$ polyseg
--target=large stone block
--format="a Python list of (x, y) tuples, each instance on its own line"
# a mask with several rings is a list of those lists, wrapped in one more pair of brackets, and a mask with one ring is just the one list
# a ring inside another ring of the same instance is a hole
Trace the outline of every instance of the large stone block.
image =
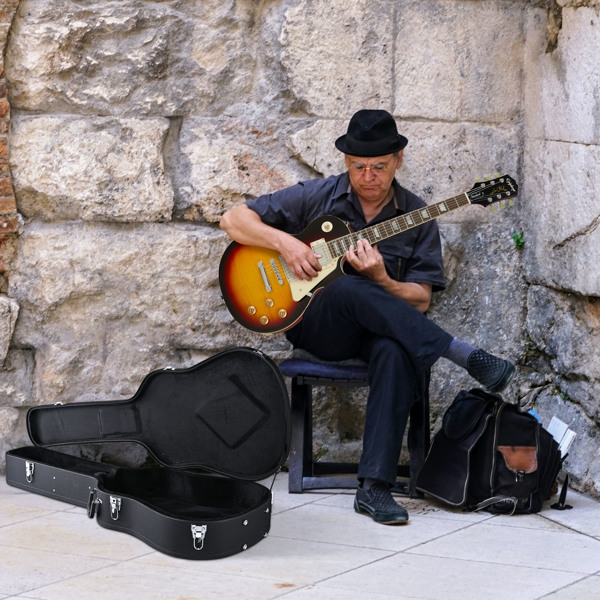
[(178, 115), (188, 113), (192, 108), (220, 112), (235, 98), (248, 95), (252, 88), (252, 73), (255, 63), (253, 48), (245, 31), (251, 27), (255, 7), (238, 2), (219, 2), (215, 0), (182, 3), (175, 1), (151, 2), (128, 0), (117, 2), (78, 2), (21, 0), (7, 51), (7, 77), (10, 83), (10, 97), (13, 106), (27, 111), (91, 113), (103, 115)]
[(187, 118), (182, 125), (179, 144), (181, 150), (180, 171), (186, 170), (180, 177), (183, 184), (178, 191), (177, 214), (187, 219), (197, 219), (201, 216), (210, 222), (217, 222), (225, 210), (240, 203), (247, 198), (259, 196), (296, 183), (311, 176), (311, 172), (303, 165), (292, 160), (286, 147), (289, 143), (290, 135), (289, 127), (281, 127), (278, 121), (255, 113), (237, 117), (215, 119)]
[(600, 301), (595, 298), (583, 298), (560, 292), (551, 290), (543, 286), (530, 286), (527, 299), (527, 328), (529, 336), (539, 350), (548, 357), (555, 376), (555, 384), (573, 401), (580, 405), (589, 418), (600, 424), (600, 403), (597, 398), (600, 391), (600, 356), (597, 351), (600, 343)]
[[(400, 183), (419, 195), (428, 203), (446, 199), (470, 190), (478, 181), (498, 174), (509, 174), (518, 181), (519, 153), (517, 126), (497, 126), (478, 123), (435, 123), (423, 121), (398, 120), (399, 127), (410, 140), (404, 152), (404, 164), (398, 175)], [(472, 206), (443, 217), (442, 222), (453, 222), (465, 220), (479, 222), (494, 221), (499, 217), (484, 211), (478, 206)], [(517, 199), (517, 205), (502, 214), (503, 218), (516, 221), (519, 207)]]
[(307, 112), (320, 116), (341, 115), (349, 118), (354, 111), (360, 108), (391, 108), (393, 87), (394, 3), (359, 0), (349, 3), (344, 0), (303, 0), (294, 7), (287, 9), (281, 31), (281, 64), (287, 75), (289, 90), (300, 105), (306, 107)]
[(526, 183), (523, 197), (525, 217), (523, 221), (526, 258), (525, 265), (528, 278), (537, 283), (592, 296), (600, 295), (600, 271), (597, 267), (597, 258), (600, 254), (600, 206), (597, 201), (600, 194), (600, 181), (597, 176), (600, 165), (600, 150), (597, 146), (551, 141), (539, 141), (529, 140), (525, 161)]
[(598, 25), (599, 14), (597, 6), (566, 7), (562, 9), (562, 27), (558, 36), (558, 45), (552, 53), (546, 53), (539, 57), (541, 69), (540, 78), (540, 117), (542, 121), (543, 137), (548, 139), (575, 142), (585, 144), (598, 144), (600, 140), (600, 109), (598, 103), (598, 88), (600, 84), (600, 71), (598, 67), (598, 57), (600, 53), (600, 29)]
[(170, 221), (173, 205), (173, 193), (170, 182), (166, 175), (162, 151), (170, 123), (165, 119), (119, 119), (108, 117), (89, 117), (38, 116), (13, 119), (10, 162), (19, 211), (27, 217), (47, 220), (80, 219), (86, 221)]
[(515, 3), (409, 0), (395, 3), (396, 11), (394, 17), (396, 21), (393, 86), (394, 100), (394, 113), (407, 117), (418, 117), (454, 121), (478, 121), (492, 123), (506, 123), (518, 118), (521, 111), (523, 32), (523, 16), (521, 5)]
[(71, 223), (52, 225), (37, 222), (30, 225), (21, 237), (14, 273), (10, 280), (10, 295), (22, 305), (14, 336), (16, 346), (32, 348), (35, 353), (37, 402), (51, 402), (132, 394), (148, 371), (171, 364), (177, 364), (227, 347), (233, 342), (227, 328), (231, 321), (217, 287), (218, 264), (225, 242), (223, 233), (214, 229), (188, 226), (148, 225), (125, 229), (108, 226)]

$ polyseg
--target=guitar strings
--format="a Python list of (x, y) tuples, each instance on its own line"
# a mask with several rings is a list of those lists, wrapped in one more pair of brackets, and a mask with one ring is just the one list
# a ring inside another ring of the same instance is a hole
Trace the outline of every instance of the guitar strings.
[[(468, 196), (464, 193), (453, 197), (391, 219), (356, 232), (352, 232), (327, 243), (328, 248), (333, 257), (342, 256), (349, 249), (350, 245), (355, 245), (359, 239), (367, 239), (372, 246), (382, 240), (437, 218), (444, 214), (469, 204)], [(441, 209), (442, 205), (446, 207), (446, 211)]]

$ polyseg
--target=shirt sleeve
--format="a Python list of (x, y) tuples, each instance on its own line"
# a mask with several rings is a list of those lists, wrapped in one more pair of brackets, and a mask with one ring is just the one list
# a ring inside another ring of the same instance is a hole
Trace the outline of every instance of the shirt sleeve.
[(298, 233), (302, 230), (304, 207), (306, 195), (304, 183), (298, 183), (294, 185), (272, 193), (263, 195), (259, 197), (246, 202), (248, 208), (256, 212), (263, 222), (273, 227), (293, 234)]

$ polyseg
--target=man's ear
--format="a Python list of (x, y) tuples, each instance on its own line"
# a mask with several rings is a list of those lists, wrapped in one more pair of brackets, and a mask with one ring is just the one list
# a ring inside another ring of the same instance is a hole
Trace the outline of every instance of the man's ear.
[(397, 168), (399, 168), (402, 166), (403, 158), (403, 150), (400, 150), (398, 153), (398, 161)]

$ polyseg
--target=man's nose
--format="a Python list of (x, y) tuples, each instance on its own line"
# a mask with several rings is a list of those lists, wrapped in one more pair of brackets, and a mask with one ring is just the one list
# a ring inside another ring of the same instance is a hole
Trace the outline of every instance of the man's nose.
[(376, 179), (376, 175), (372, 171), (371, 167), (369, 167), (365, 169), (363, 176), (365, 180), (370, 181)]

